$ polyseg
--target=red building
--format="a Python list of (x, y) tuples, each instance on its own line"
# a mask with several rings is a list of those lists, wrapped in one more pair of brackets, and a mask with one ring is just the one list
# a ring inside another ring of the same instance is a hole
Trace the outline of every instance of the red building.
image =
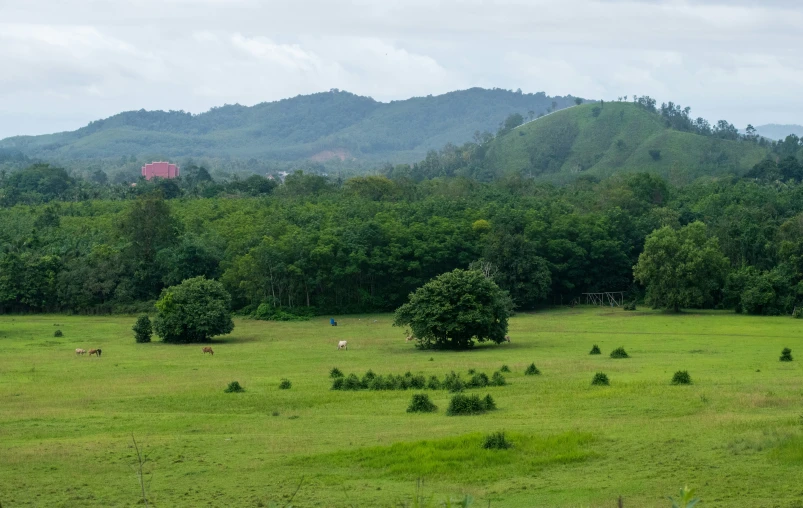
[(169, 179), (179, 177), (179, 169), (177, 165), (166, 162), (153, 162), (142, 167), (142, 174), (148, 181), (155, 177)]

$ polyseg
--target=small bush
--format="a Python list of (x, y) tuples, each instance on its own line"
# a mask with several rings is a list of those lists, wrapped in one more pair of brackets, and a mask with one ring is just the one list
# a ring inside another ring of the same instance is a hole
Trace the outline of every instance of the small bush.
[(441, 383), (437, 376), (433, 375), (432, 375), (429, 379), (427, 383), (427, 388), (433, 390), (439, 390), (441, 387)]
[(361, 380), (353, 373), (344, 379), (342, 390), (358, 390), (362, 388)]
[(411, 402), (407, 410), (408, 413), (415, 412), (433, 412), (437, 410), (437, 406), (432, 402), (427, 394), (414, 394), (412, 398)]
[(619, 359), (624, 358), (629, 358), (629, 355), (628, 355), (623, 347), (619, 347), (612, 351), (610, 355), (611, 358)]
[(507, 383), (503, 375), (498, 371), (497, 371), (493, 373), (490, 384), (494, 386), (505, 386)]
[(592, 355), (597, 355), (601, 354), (601, 351), (598, 345), (594, 344), (589, 354)]
[(634, 299), (634, 301), (627, 303), (623, 305), (623, 309), (626, 311), (635, 311), (636, 309), (636, 302)]
[(341, 378), (344, 376), (342, 372), (336, 367), (335, 367), (331, 369), (329, 376), (331, 378)]
[(281, 414), (277, 411), (273, 411), (272, 414), (272, 416), (276, 417), (280, 415)]
[(280, 383), (279, 385), (279, 389), (290, 389), (292, 385), (291, 382), (287, 379), (283, 378)]
[(483, 403), (486, 411), (489, 411), (497, 409), (494, 399), (492, 398), (490, 394), (487, 394), (483, 400)]
[(803, 318), (803, 307), (797, 307), (793, 309), (792, 317), (794, 318), (799, 319)]
[(511, 372), (509, 367), (507, 365), (503, 365), (500, 369), (500, 372), (506, 373), (510, 373)]
[(416, 375), (411, 378), (409, 378), (409, 382), (410, 388), (417, 389), (422, 389), (426, 387), (426, 378), (422, 375)]
[(487, 435), (485, 438), (482, 445), (483, 449), (495, 449), (499, 450), (504, 449), (508, 449), (512, 447), (512, 444), (507, 440), (504, 432), (497, 432)]
[(442, 384), (442, 388), (449, 390), (451, 392), (462, 392), (465, 388), (465, 384), (460, 377), (461, 376), (453, 371), (451, 373), (446, 375)]
[(61, 337), (63, 336), (63, 332), (59, 329), (57, 329), (54, 333), (54, 337)]
[(681, 385), (679, 384), (687, 385), (692, 383), (691, 378), (687, 370), (677, 371), (673, 376), (671, 383), (674, 385)]
[[(491, 409), (495, 409), (495, 404), (489, 394), (485, 399), (480, 399), (478, 395), (468, 395), (456, 394), (451, 398), (447, 414), (448, 416), (461, 415), (481, 414)], [(493, 407), (489, 407), (489, 401)]]
[(361, 386), (366, 389), (369, 388), (369, 387), (371, 383), (376, 377), (375, 373), (371, 370), (368, 370), (363, 377), (361, 381)]
[(536, 367), (534, 363), (531, 363), (527, 368), (525, 371), (525, 375), (539, 375), (541, 374), (540, 370)]
[(137, 320), (133, 326), (132, 329), (135, 335), (135, 341), (138, 343), (147, 343), (151, 342), (152, 332), (152, 324), (148, 316), (149, 315), (141, 315)]
[(472, 368), (468, 370), (468, 374), (470, 375), (474, 375), (476, 372), (476, 370)]
[(780, 361), (788, 362), (793, 361), (793, 358), (791, 354), (791, 349), (789, 348), (785, 348), (782, 350), (782, 354), (780, 357)]
[(389, 389), (386, 387), (386, 381), (383, 376), (379, 375), (372, 379), (369, 385), (368, 384), (368, 389), (378, 391)]
[(656, 161), (661, 159), (661, 151), (659, 150), (653, 149), (648, 151), (648, 152), (652, 159)]
[(467, 384), (467, 388), (476, 388), (489, 386), (488, 385), (490, 381), (487, 375), (483, 373), (479, 373), (473, 375), (471, 379)]
[(226, 393), (238, 393), (243, 392), (245, 391), (238, 381), (231, 381), (227, 387), (224, 391)]
[(345, 383), (345, 379), (342, 377), (338, 377), (333, 380), (333, 383), (331, 389), (334, 390), (343, 390), (343, 387)]
[(610, 383), (607, 375), (603, 373), (599, 372), (600, 373), (596, 373), (593, 379), (591, 384), (594, 385), (601, 385), (608, 386)]

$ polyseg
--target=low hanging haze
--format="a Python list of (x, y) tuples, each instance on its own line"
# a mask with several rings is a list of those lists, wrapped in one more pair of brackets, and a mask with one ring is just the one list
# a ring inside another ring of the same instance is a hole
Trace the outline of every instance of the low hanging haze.
[(181, 110), (197, 113), (228, 103), (253, 104), (336, 88), (386, 101), (474, 87), (494, 87), (607, 100), (636, 93), (692, 107), (692, 114), (713, 121), (725, 118), (740, 128), (767, 123), (803, 123), (803, 8), (798, 0), (645, 0), (357, 0), (353, 1), (309, 0), (0, 0), (0, 138), (21, 134), (38, 134), (77, 129), (90, 121), (128, 110), (148, 109)]

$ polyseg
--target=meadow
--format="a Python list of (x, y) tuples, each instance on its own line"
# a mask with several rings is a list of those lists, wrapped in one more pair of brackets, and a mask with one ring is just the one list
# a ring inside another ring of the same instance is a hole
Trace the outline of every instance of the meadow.
[[(391, 327), (391, 315), (336, 316), (339, 326), (330, 327), (328, 317), (293, 323), (236, 320), (235, 332), (213, 343), (214, 356), (202, 354), (200, 345), (135, 344), (131, 330), (135, 317), (0, 316), (0, 504), (4, 507), (131, 506), (141, 502), (132, 434), (148, 460), (144, 467), (150, 506), (283, 506), (292, 498), (293, 506), (411, 506), (417, 494), (434, 507), (470, 495), (476, 506), (519, 507), (613, 507), (621, 494), (625, 507), (666, 507), (682, 485), (694, 487), (705, 506), (803, 507), (803, 347), (800, 340), (801, 322), (787, 317), (756, 317), (723, 312), (687, 312), (680, 314), (584, 307), (519, 314), (510, 320), (511, 344), (479, 346), (468, 352), (423, 352), (404, 340), (404, 330)], [(413, 391), (332, 391), (331, 368), (362, 376), (369, 368), (378, 374), (422, 373), (427, 376), (474, 370), (490, 374), (507, 364), (507, 386), (467, 390), (495, 398), (498, 410), (477, 416), (445, 416), (450, 393), (425, 389), (439, 410), (428, 414), (406, 413)], [(484, 435), (504, 430), (514, 446), (507, 450), (482, 450)], [(680, 387), (669, 383), (677, 370), (688, 370), (694, 384)], [(78, 348), (103, 348), (101, 358), (74, 355)], [(596, 371), (608, 374), (610, 386), (590, 386)], [(224, 393), (224, 388), (235, 379), (246, 389), (244, 393)], [(613, 360), (608, 353), (622, 345), (631, 357)], [(795, 362), (779, 362), (782, 348), (791, 347)], [(524, 370), (534, 361), (542, 375), (525, 377)], [(348, 351), (336, 351), (338, 340), (348, 340)], [(278, 389), (283, 377), (291, 381), (291, 389)], [(602, 349), (602, 355), (588, 355), (594, 343)]]

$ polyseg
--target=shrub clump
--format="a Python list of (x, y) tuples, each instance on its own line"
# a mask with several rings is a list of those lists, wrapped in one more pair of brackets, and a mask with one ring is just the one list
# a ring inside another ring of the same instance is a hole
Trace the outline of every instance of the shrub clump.
[(495, 403), (489, 394), (483, 400), (477, 394), (471, 395), (456, 394), (451, 398), (447, 411), (447, 415), (451, 416), (460, 415), (468, 415), (481, 414), (491, 410), (496, 409)]
[(337, 367), (333, 367), (330, 372), (329, 377), (333, 379), (340, 378), (344, 377), (343, 373)]
[(279, 385), (279, 389), (290, 389), (292, 385), (290, 381), (288, 379), (284, 378), (283, 378), (280, 383)]
[(334, 390), (342, 390), (345, 383), (345, 378), (342, 377), (334, 378), (331, 389)]
[(362, 384), (360, 379), (356, 375), (352, 373), (344, 379), (342, 390), (358, 390), (362, 388)]
[(227, 387), (224, 391), (226, 393), (238, 393), (243, 392), (245, 391), (238, 381), (231, 381)]
[(589, 354), (592, 355), (597, 355), (601, 354), (601, 351), (598, 345), (594, 344)]
[(617, 348), (611, 352), (610, 357), (613, 358), (619, 359), (620, 358), (629, 358), (629, 355), (628, 355), (623, 347), (619, 347)]
[(673, 375), (672, 382), (673, 385), (678, 385), (680, 384), (687, 385), (692, 383), (690, 375), (687, 370), (678, 371)]
[(490, 381), (487, 375), (483, 373), (473, 374), (471, 380), (467, 383), (467, 387), (474, 388), (485, 387), (489, 385)]
[(500, 372), (506, 373), (510, 373), (511, 372), (510, 368), (506, 365), (502, 365), (501, 369), (500, 367)]
[(135, 341), (138, 343), (147, 343), (151, 342), (152, 334), (152, 324), (148, 316), (149, 315), (140, 315), (132, 328), (135, 335)]
[(495, 449), (499, 450), (504, 449), (508, 449), (512, 447), (512, 444), (507, 440), (504, 432), (495, 432), (486, 436), (483, 442), (482, 447), (484, 449)]
[(793, 361), (793, 358), (791, 354), (791, 349), (789, 348), (785, 348), (782, 350), (782, 354), (780, 357), (780, 361), (788, 362)]
[(407, 410), (408, 413), (417, 412), (433, 412), (437, 410), (437, 406), (432, 402), (427, 394), (414, 394), (412, 398), (411, 402)]
[(460, 377), (461, 376), (453, 371), (451, 373), (446, 375), (442, 384), (442, 388), (454, 393), (462, 392), (465, 388), (465, 384)]
[(57, 329), (54, 333), (54, 337), (61, 337), (63, 336), (63, 332), (59, 329)]
[(507, 385), (506, 379), (504, 377), (499, 371), (497, 371), (493, 373), (490, 383), (493, 386), (503, 386)]
[(597, 372), (599, 373), (596, 373), (593, 379), (591, 384), (594, 385), (602, 385), (606, 386), (610, 385), (608, 377), (605, 373)]
[(635, 311), (636, 309), (636, 301), (634, 300), (631, 302), (627, 303), (623, 305), (623, 309), (626, 311)]
[(527, 368), (525, 371), (525, 375), (540, 375), (541, 371), (536, 367), (534, 363), (531, 363)]

